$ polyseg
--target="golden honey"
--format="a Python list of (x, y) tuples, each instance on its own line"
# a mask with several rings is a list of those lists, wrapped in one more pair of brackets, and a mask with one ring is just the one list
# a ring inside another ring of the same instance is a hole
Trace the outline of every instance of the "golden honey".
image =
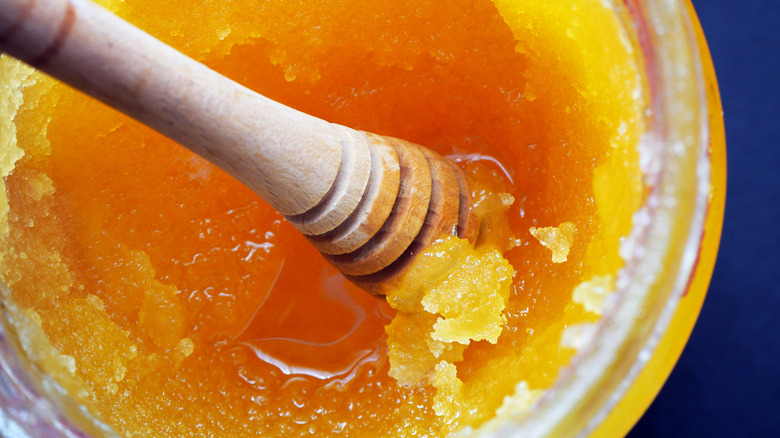
[[(281, 1), (193, 2), (131, 0), (102, 3), (128, 20), (220, 72), (273, 99), (329, 121), (422, 144), (454, 159), (477, 183), (473, 187), (487, 242), (508, 264), (483, 250), (489, 273), (471, 272), (488, 291), (503, 282), (507, 294), (492, 301), (499, 309), (491, 330), (465, 345), (451, 326), (436, 336), (449, 340), (450, 359), (427, 364), (424, 378), (407, 380), (391, 368), (393, 351), (413, 345), (389, 325), (397, 311), (345, 281), (282, 217), (239, 183), (181, 147), (112, 110), (5, 57), (0, 60), (0, 94), (6, 104), (0, 111), (3, 188), (0, 206), (0, 274), (34, 338), (26, 347), (42, 352), (39, 366), (55, 377), (70, 394), (123, 436), (264, 436), (339, 433), (370, 436), (449, 435), (465, 427), (481, 427), (494, 418), (523, 412), (551, 384), (576, 351), (566, 341), (568, 328), (597, 320), (600, 303), (572, 296), (611, 292), (615, 273), (624, 265), (618, 250), (645, 195), (636, 146), (644, 130), (645, 88), (637, 55), (608, 3), (596, 0), (287, 2)], [(529, 231), (563, 226), (571, 232), (564, 261), (558, 258)], [(433, 321), (440, 317), (455, 286), (441, 289), (423, 304)], [(419, 267), (416, 278), (427, 278), (439, 262)]]

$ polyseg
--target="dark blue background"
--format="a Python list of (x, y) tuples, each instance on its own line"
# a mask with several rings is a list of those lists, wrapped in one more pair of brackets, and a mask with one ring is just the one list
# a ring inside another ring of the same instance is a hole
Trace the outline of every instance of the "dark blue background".
[(684, 353), (658, 397), (630, 434), (629, 438), (652, 437), (780, 437), (780, 255), (780, 86), (780, 0), (694, 0), (694, 4), (708, 40), (720, 86), (726, 126), (728, 165), (728, 182), (725, 220), (719, 255), (708, 294), (699, 319)]

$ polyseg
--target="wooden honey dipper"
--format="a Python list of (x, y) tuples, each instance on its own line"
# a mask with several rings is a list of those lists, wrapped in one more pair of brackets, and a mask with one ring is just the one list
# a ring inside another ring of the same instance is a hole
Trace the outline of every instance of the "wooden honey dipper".
[(451, 162), (431, 150), (402, 140), (371, 134), (324, 121), (265, 98), (189, 58), (87, 0), (0, 0), (0, 50), (25, 62), (119, 110), (172, 139), (228, 172), (262, 197), (309, 239), (325, 258), (351, 280), (373, 294), (381, 294), (381, 283), (397, 276), (418, 252), (444, 232), (474, 241), (479, 226), (471, 210), (470, 192), (463, 173)]

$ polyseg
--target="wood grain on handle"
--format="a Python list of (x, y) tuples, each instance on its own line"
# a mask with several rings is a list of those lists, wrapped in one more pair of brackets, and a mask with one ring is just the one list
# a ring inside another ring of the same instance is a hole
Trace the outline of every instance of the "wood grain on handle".
[[(267, 99), (224, 77), (156, 40), (88, 0), (1, 0), (0, 5), (0, 49), (120, 110), (175, 140), (238, 178), (284, 215), (302, 215), (325, 201), (326, 207), (320, 207), (310, 233), (319, 234), (341, 224), (340, 216), (351, 213), (367, 185), (370, 159), (365, 139), (352, 130), (328, 123)], [(339, 170), (344, 174), (340, 184), (336, 184)], [(336, 218), (329, 217), (328, 212), (334, 208)]]

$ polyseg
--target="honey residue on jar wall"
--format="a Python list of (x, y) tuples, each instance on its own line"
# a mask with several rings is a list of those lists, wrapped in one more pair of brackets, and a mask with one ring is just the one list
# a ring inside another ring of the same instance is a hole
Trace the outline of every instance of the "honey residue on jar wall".
[[(0, 168), (0, 276), (12, 292), (3, 298), (29, 355), (81, 403), (123, 436), (234, 436), (322, 434), (447, 436), (466, 426), (489, 428), (499, 418), (521, 415), (556, 378), (575, 352), (572, 329), (597, 321), (601, 303), (623, 262), (618, 249), (644, 196), (637, 146), (643, 131), (644, 89), (631, 39), (619, 25), (620, 8), (599, 0), (287, 2), (283, 0), (181, 3), (176, 0), (126, 0), (101, 3), (166, 42), (266, 96), (329, 121), (426, 145), (454, 159), (474, 180), (475, 209), (483, 208), (483, 234), (490, 240), (468, 249), (484, 259), (466, 278), (504, 293), (485, 294), (472, 308), (491, 307), (483, 334), (464, 335), (470, 314), (447, 301), (465, 280), (422, 294), (419, 304), (431, 323), (422, 355), (436, 354), (413, 379), (393, 358), (414, 344), (403, 340), (399, 312), (347, 282), (286, 222), (245, 187), (181, 147), (121, 115), (5, 57), (0, 60)], [(557, 227), (566, 222), (575, 230), (565, 262), (558, 263), (529, 230)], [(455, 238), (430, 249), (452, 255), (429, 259), (411, 279), (428, 276), (443, 261), (470, 260)], [(390, 303), (409, 289), (408, 284), (387, 295)]]

